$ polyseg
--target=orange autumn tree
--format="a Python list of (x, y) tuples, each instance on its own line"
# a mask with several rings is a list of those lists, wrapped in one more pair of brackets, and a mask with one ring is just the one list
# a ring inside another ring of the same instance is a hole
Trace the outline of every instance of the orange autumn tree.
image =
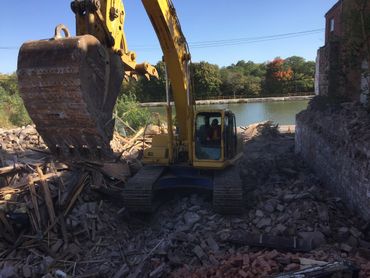
[(264, 93), (270, 95), (275, 95), (286, 94), (291, 92), (291, 82), (293, 78), (293, 72), (291, 68), (285, 63), (284, 59), (277, 57), (273, 61), (268, 63), (266, 67), (266, 73), (265, 80)]

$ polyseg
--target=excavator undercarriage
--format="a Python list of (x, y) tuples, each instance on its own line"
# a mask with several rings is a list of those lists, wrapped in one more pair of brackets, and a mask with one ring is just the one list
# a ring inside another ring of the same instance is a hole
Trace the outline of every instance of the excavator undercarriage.
[(125, 205), (130, 211), (145, 213), (150, 213), (154, 211), (158, 205), (158, 195), (165, 191), (172, 190), (198, 190), (211, 192), (213, 196), (213, 206), (216, 211), (223, 214), (241, 214), (243, 211), (244, 197), (242, 181), (239, 176), (239, 167), (233, 166), (221, 171), (200, 170), (192, 167), (174, 166), (167, 167), (156, 165), (147, 165), (140, 170), (133, 178), (128, 181), (123, 191), (123, 197)]

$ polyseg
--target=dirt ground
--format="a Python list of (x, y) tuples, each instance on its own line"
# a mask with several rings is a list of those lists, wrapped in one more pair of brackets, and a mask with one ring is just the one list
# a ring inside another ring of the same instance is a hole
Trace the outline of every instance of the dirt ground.
[[(0, 179), (2, 183), (0, 190), (0, 223), (2, 231), (0, 245), (0, 277), (211, 277), (266, 277), (317, 265), (324, 266), (328, 263), (337, 262), (352, 263), (360, 269), (360, 277), (370, 277), (370, 224), (347, 209), (343, 201), (326, 190), (324, 186), (294, 153), (294, 133), (280, 133), (270, 122), (262, 125), (254, 125), (242, 130), (245, 140), (244, 155), (239, 164), (245, 190), (245, 207), (240, 215), (226, 216), (215, 213), (212, 208), (212, 194), (208, 192), (169, 192), (158, 197), (161, 205), (153, 215), (129, 214), (119, 196), (108, 189), (119, 189), (124, 186), (124, 179), (85, 165), (63, 167), (56, 162), (55, 168), (68, 188), (68, 183), (81, 177), (81, 173), (88, 172), (80, 193), (70, 209), (58, 210), (58, 202), (53, 203), (57, 220), (54, 226), (49, 223), (40, 224), (41, 232), (34, 231), (38, 223), (23, 217), (35, 215), (30, 186), (16, 187), (12, 180), (22, 180), (30, 171), (19, 172), (14, 176)], [(0, 131), (0, 142), (2, 149), (2, 166), (26, 165), (34, 170), (35, 161), (46, 163), (53, 161), (50, 155), (28, 148), (45, 150), (35, 131), (30, 128), (26, 131)], [(47, 217), (50, 209), (40, 196), (42, 191), (36, 191), (36, 200), (46, 216), (40, 212), (41, 218)], [(58, 183), (52, 180), (48, 182), (53, 200), (58, 200)], [(96, 190), (96, 172), (102, 173), (106, 190)], [(13, 229), (13, 234), (7, 233), (6, 229)], [(42, 180), (35, 185), (42, 186)], [(132, 165), (128, 165), (132, 173)]]

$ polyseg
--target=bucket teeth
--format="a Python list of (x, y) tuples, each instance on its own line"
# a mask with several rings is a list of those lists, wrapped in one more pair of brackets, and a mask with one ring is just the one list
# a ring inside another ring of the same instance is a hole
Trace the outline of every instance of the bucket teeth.
[(103, 47), (95, 37), (88, 35), (79, 37), (27, 42), (21, 48), (18, 60), (18, 76), (20, 93), (26, 108), (37, 129), (52, 153), (64, 156), (91, 156), (98, 152), (104, 156), (109, 156), (113, 153), (109, 145), (113, 134), (113, 126), (112, 115), (113, 109), (123, 77), (123, 66), (115, 60), (120, 58), (115, 54), (110, 52)]

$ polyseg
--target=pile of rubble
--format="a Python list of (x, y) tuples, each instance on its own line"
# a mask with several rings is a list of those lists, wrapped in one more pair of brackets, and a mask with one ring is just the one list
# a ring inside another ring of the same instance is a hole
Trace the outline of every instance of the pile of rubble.
[[(336, 262), (335, 254), (331, 257), (330, 253), (327, 255), (330, 250), (325, 251), (312, 252), (312, 254), (301, 254), (283, 253), (276, 250), (268, 251), (269, 250), (253, 251), (247, 248), (239, 250), (235, 255), (231, 255), (226, 257), (220, 258), (220, 264), (216, 266), (201, 267), (194, 272), (186, 268), (183, 268), (177, 271), (175, 277), (192, 277), (196, 278), (207, 277), (233, 277), (252, 278), (275, 277), (308, 277), (306, 276), (288, 276), (293, 274), (298, 275), (299, 271), (314, 274), (319, 274), (323, 275), (325, 272), (329, 274), (335, 273), (350, 274), (348, 277), (355, 277), (358, 273), (358, 269), (350, 263)], [(323, 276), (308, 276), (311, 277), (325, 277)], [(325, 259), (325, 261), (320, 260)]]
[[(205, 262), (201, 269), (189, 267), (182, 268), (178, 277), (264, 277), (286, 271), (295, 270), (306, 267), (307, 261), (314, 265), (326, 263), (353, 261), (361, 269), (360, 277), (368, 277), (370, 273), (370, 224), (348, 210), (341, 199), (332, 196), (294, 153), (294, 136), (280, 134), (275, 126), (266, 123), (262, 125), (252, 126), (253, 131), (247, 129), (247, 133), (255, 133), (255, 137), (247, 142), (244, 149), (245, 155), (241, 165), (241, 174), (245, 187), (248, 192), (246, 210), (242, 217), (234, 217), (230, 219), (223, 219), (213, 230), (220, 231), (215, 238), (232, 245), (235, 249), (229, 249), (221, 255), (221, 260), (214, 265), (209, 266), (209, 262)], [(258, 251), (262, 248), (267, 251)]]
[(34, 126), (30, 125), (22, 128), (17, 128), (8, 130), (0, 128), (0, 150), (2, 150), (14, 153), (15, 152), (23, 152), (29, 149), (35, 148), (40, 149), (46, 149), (46, 146), (43, 141), (41, 137), (36, 130)]
[[(29, 150), (46, 150), (47, 148), (43, 140), (37, 131), (34, 125), (27, 125), (29, 126), (11, 129), (0, 129), (0, 149), (6, 152), (15, 153), (23, 153)], [(145, 128), (142, 128), (135, 133), (133, 137), (123, 137), (119, 132), (114, 132), (112, 141), (111, 142), (111, 147), (115, 153), (122, 153), (123, 157), (137, 158), (139, 152), (144, 149), (150, 147), (152, 140), (152, 136), (165, 131), (155, 125), (149, 125)]]
[[(8, 176), (5, 186), (0, 189), (0, 222), (2, 226), (0, 237), (0, 277), (162, 277), (265, 277), (318, 265), (324, 270), (332, 269), (356, 272), (350, 261), (360, 268), (360, 277), (370, 277), (370, 226), (347, 209), (341, 200), (329, 194), (294, 153), (294, 140), (292, 135), (280, 134), (274, 126), (267, 123), (247, 128), (245, 133), (254, 134), (245, 144), (245, 155), (240, 164), (242, 176), (247, 194), (245, 211), (239, 216), (226, 216), (215, 213), (212, 208), (212, 194), (205, 192), (171, 192), (160, 195), (161, 206), (152, 216), (128, 213), (118, 193), (129, 174), (130, 167), (122, 160), (116, 169), (115, 163), (104, 165), (89, 164), (69, 165), (57, 163), (44, 153), (36, 152), (31, 163), (29, 158), (23, 169), (13, 169), (15, 176)], [(10, 186), (19, 183), (24, 178), (23, 186)], [(127, 176), (122, 175), (122, 166), (126, 169)], [(126, 144), (131, 140), (124, 138)]]
[[(17, 277), (16, 272), (24, 277), (39, 277), (49, 272), (49, 265), (57, 263), (55, 259), (60, 251), (63, 255), (58, 258), (69, 257), (80, 248), (73, 244), (67, 244), (76, 241), (75, 236), (86, 232), (83, 238), (86, 244), (95, 241), (96, 232), (104, 227), (106, 234), (111, 230), (109, 214), (101, 220), (97, 214), (105, 205), (103, 199), (105, 195), (112, 199), (119, 198), (123, 187), (132, 172), (136, 172), (141, 165), (137, 159), (138, 153), (136, 146), (145, 140), (141, 133), (128, 140), (115, 132), (112, 146), (121, 143), (125, 152), (118, 154), (115, 161), (101, 163), (94, 161), (74, 161), (62, 163), (52, 157), (33, 125), (21, 128), (0, 131), (0, 239), (0, 256), (4, 263), (0, 267), (0, 277)], [(9, 266), (10, 262), (15, 261), (15, 257), (19, 258), (19, 267)]]

